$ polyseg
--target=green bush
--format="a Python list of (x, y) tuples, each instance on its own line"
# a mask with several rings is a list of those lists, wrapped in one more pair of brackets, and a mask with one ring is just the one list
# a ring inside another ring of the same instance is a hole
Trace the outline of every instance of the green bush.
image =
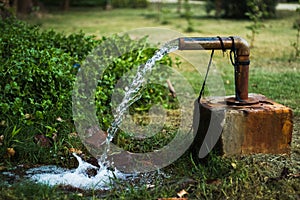
[[(97, 59), (109, 60), (107, 68), (98, 81), (95, 96), (97, 111), (102, 128), (107, 128), (112, 121), (111, 107), (111, 98), (115, 85), (123, 74), (143, 63), (152, 56), (156, 49), (148, 45), (146, 38), (136, 41), (131, 40), (127, 35), (121, 36), (117, 35), (99, 40), (95, 40), (92, 36), (86, 36), (82, 33), (72, 34), (68, 36), (52, 31), (42, 31), (36, 26), (32, 26), (14, 19), (8, 19), (0, 22), (1, 29), (0, 44), (0, 53), (1, 57), (0, 64), (0, 146), (0, 158), (8, 159), (6, 148), (14, 148), (17, 153), (14, 159), (34, 163), (47, 163), (66, 164), (65, 158), (68, 154), (68, 148), (77, 146), (82, 149), (82, 143), (69, 137), (70, 133), (75, 131), (72, 115), (72, 93), (78, 70), (84, 67), (83, 62), (87, 57), (88, 53), (95, 49), (99, 53)], [(160, 103), (170, 108), (168, 90), (164, 87), (154, 84), (148, 84), (142, 94), (142, 98), (132, 106), (131, 111), (144, 111), (149, 109), (149, 105)], [(37, 134), (45, 136), (52, 141), (52, 145), (44, 147), (34, 143), (34, 139)], [(165, 71), (156, 75), (155, 79), (162, 79), (167, 76), (169, 70), (161, 70), (158, 65), (156, 71)], [(159, 64), (171, 65), (171, 58), (165, 57)], [(108, 51), (122, 52), (106, 59)], [(95, 47), (102, 44), (106, 44), (104, 49)]]
[[(21, 21), (9, 18), (0, 22), (1, 29), (0, 44), (0, 53), (1, 57), (0, 64), (0, 134), (4, 139), (1, 143), (0, 158), (6, 158), (6, 148), (14, 148), (17, 153), (15, 157), (31, 162), (56, 161), (52, 156), (54, 155), (59, 156), (58, 151), (64, 152), (63, 147), (57, 148), (57, 143), (53, 147), (53, 154), (49, 154), (49, 151), (34, 143), (34, 135), (39, 134), (46, 135), (49, 139), (57, 134), (57, 140), (61, 140), (69, 134), (73, 130), (72, 125), (71, 98), (73, 85), (77, 69), (73, 67), (79, 65), (81, 60), (85, 58), (89, 51), (99, 42), (90, 37), (85, 36), (83, 33), (72, 34), (68, 36), (52, 31), (40, 31), (39, 27), (29, 25)], [(59, 122), (57, 118), (63, 119), (64, 123)]]
[(54, 112), (70, 114), (69, 108), (70, 106), (70, 97), (74, 80), (74, 69), (72, 66), (82, 60), (85, 56), (97, 43), (91, 37), (87, 37), (82, 33), (67, 36), (51, 31), (40, 32), (38, 27), (30, 26), (22, 22), (14, 20), (5, 20), (0, 22), (2, 28), (0, 40), (0, 52), (1, 56), (0, 75), (1, 81), (0, 85), (1, 91), (0, 101), (1, 117), (8, 115), (23, 117), (27, 114), (32, 114), (36, 118), (43, 118)]
[[(249, 17), (245, 14), (253, 12), (252, 8), (247, 5), (249, 1), (251, 4), (251, 0), (220, 0), (219, 7), (219, 12), (215, 14), (219, 16), (227, 18), (234, 18), (239, 19)], [(274, 17), (276, 14), (276, 7), (278, 3), (278, 0), (260, 0), (258, 4), (257, 3), (258, 8), (264, 12), (264, 14), (263, 18), (267, 18)], [(217, 3), (216, 5), (217, 0), (207, 0), (206, 3), (206, 10), (209, 14), (212, 10), (216, 9)]]

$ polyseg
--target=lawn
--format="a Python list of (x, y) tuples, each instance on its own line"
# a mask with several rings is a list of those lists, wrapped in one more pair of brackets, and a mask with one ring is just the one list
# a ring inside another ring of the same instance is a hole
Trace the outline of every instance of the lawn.
[[(164, 197), (176, 197), (178, 192), (183, 190), (187, 191), (186, 197), (190, 199), (300, 199), (300, 110), (300, 70), (299, 59), (294, 56), (295, 50), (291, 43), (296, 41), (297, 30), (293, 28), (293, 23), (298, 16), (294, 11), (280, 11), (275, 19), (265, 20), (261, 29), (254, 42), (254, 46), (251, 50), (251, 56), (249, 92), (263, 94), (274, 101), (292, 108), (294, 115), (294, 126), (291, 155), (258, 155), (239, 157), (223, 158), (213, 153), (204, 161), (199, 163), (194, 160), (188, 152), (175, 162), (160, 171), (145, 175), (141, 179), (116, 182), (110, 191), (85, 191), (78, 189), (59, 186), (55, 187), (50, 187), (29, 182), (16, 181), (12, 187), (0, 182), (2, 186), (0, 198), (15, 199), (156, 199)], [(252, 22), (245, 20), (216, 19), (212, 17), (207, 17), (203, 5), (192, 5), (193, 16), (192, 20), (194, 31), (189, 33), (185, 32), (188, 26), (187, 21), (176, 13), (176, 6), (169, 4), (163, 5), (164, 11), (159, 15), (155, 4), (146, 9), (115, 9), (108, 11), (93, 7), (85, 8), (73, 8), (67, 12), (60, 12), (52, 10), (46, 13), (42, 13), (39, 17), (33, 16), (24, 19), (32, 24), (39, 24), (43, 30), (51, 29), (66, 34), (82, 31), (89, 35), (94, 35), (99, 38), (117, 33), (126, 32), (136, 28), (153, 27), (166, 28), (177, 31), (186, 36), (227, 36), (236, 35), (249, 40), (250, 30), (246, 28)], [(234, 94), (234, 84), (233, 70), (227, 54), (223, 55), (222, 52), (216, 52), (214, 59), (214, 64), (222, 77), (227, 96)], [(189, 64), (182, 60), (179, 70), (190, 82), (196, 91), (200, 90), (202, 84), (194, 70)]]

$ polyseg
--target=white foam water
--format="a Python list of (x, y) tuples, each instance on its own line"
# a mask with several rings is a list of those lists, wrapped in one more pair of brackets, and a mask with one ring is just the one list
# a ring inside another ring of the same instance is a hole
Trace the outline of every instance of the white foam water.
[[(112, 184), (113, 179), (125, 179), (127, 175), (122, 173), (116, 169), (113, 171), (102, 165), (98, 168), (84, 161), (77, 155), (73, 154), (77, 159), (79, 164), (77, 168), (72, 170), (68, 169), (61, 168), (56, 166), (44, 166), (30, 169), (26, 172), (28, 177), (32, 180), (38, 183), (45, 184), (51, 186), (60, 185), (71, 186), (77, 188), (88, 190), (105, 190), (109, 189)], [(95, 176), (88, 176), (87, 171), (91, 169), (97, 170)]]

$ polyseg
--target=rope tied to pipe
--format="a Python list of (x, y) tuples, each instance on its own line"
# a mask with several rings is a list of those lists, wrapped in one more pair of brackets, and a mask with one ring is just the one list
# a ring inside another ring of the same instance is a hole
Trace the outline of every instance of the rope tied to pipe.
[(221, 46), (223, 54), (223, 57), (226, 51), (222, 38), (219, 36), (216, 37), (219, 39)]

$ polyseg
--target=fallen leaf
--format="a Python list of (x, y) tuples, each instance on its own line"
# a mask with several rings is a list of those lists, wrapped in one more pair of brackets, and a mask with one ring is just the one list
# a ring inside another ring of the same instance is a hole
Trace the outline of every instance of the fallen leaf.
[(0, 138), (0, 146), (2, 146), (3, 145), (4, 135), (1, 135)]
[(6, 121), (4, 120), (3, 119), (0, 123), (0, 126), (5, 126), (6, 125)]
[(14, 149), (12, 148), (7, 148), (7, 153), (9, 157), (13, 157), (15, 154), (16, 153)]
[(184, 195), (188, 194), (188, 191), (187, 193), (184, 189), (182, 190), (181, 191), (177, 193), (178, 197), (182, 198)]
[(300, 177), (300, 173), (296, 173), (298, 174), (289, 174), (288, 177), (295, 178), (299, 178)]
[(52, 136), (53, 141), (56, 141), (57, 137), (57, 133), (53, 133)]
[(64, 121), (61, 117), (57, 117), (56, 120), (60, 122), (63, 122)]
[(231, 163), (231, 165), (235, 170), (237, 167), (236, 163)]
[(29, 119), (33, 116), (32, 115), (27, 113), (24, 115), (25, 119)]
[(74, 137), (74, 138), (78, 137), (78, 134), (75, 132), (73, 132), (69, 134), (70, 137)]
[(154, 188), (156, 186), (152, 184), (147, 184), (146, 187), (149, 188)]
[(82, 151), (78, 149), (74, 148), (71, 148), (69, 149), (70, 153), (82, 154)]

